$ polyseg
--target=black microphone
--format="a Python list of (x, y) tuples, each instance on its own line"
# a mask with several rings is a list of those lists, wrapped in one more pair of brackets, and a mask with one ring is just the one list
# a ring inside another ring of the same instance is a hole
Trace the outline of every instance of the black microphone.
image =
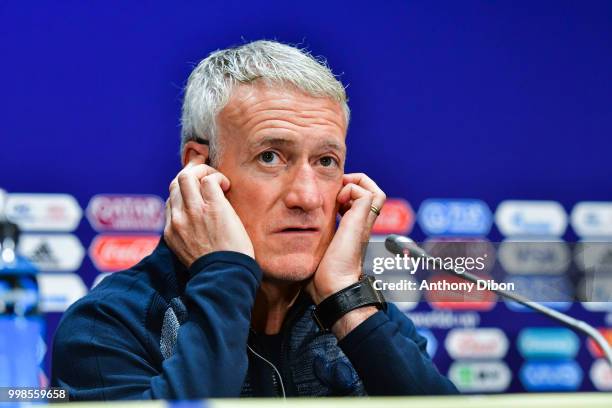
[[(600, 346), (612, 368), (612, 349), (602, 334), (593, 327), (584, 321), (576, 319), (568, 315), (531, 300), (523, 296), (512, 293), (502, 289), (487, 289), (500, 296), (511, 300), (523, 305), (565, 325), (574, 330), (582, 333), (588, 336)], [(394, 254), (405, 255), (413, 257), (432, 258), (426, 251), (421, 248), (410, 238), (403, 236), (392, 234), (387, 237), (385, 241), (385, 248), (390, 252)], [(476, 283), (482, 279), (468, 272), (457, 272), (454, 268), (441, 267), (444, 271), (468, 281)]]

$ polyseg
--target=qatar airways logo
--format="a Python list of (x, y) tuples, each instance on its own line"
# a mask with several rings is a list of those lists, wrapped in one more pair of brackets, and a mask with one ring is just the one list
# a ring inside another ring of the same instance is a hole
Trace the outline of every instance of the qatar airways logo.
[(124, 196), (116, 195), (96, 195), (91, 200), (87, 208), (86, 213), (88, 219), (93, 228), (98, 231), (118, 230), (125, 231), (158, 231), (162, 229), (164, 225), (164, 213), (165, 205), (163, 201), (160, 197), (152, 195), (128, 195)]

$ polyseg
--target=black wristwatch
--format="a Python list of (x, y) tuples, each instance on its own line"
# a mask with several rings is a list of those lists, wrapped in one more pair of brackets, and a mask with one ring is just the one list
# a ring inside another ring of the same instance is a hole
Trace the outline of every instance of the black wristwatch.
[(375, 306), (379, 309), (386, 310), (386, 303), (381, 291), (375, 289), (374, 285), (375, 277), (367, 275), (357, 282), (324, 299), (312, 312), (313, 319), (321, 330), (326, 332), (330, 330), (334, 323), (347, 313), (355, 309), (368, 306)]

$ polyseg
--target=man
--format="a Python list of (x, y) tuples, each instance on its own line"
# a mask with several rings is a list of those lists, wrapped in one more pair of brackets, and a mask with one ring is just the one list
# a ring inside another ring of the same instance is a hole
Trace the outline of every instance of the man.
[[(425, 350), (426, 340), (417, 334), (411, 321), (392, 305), (385, 305), (362, 274), (363, 249), (386, 195), (364, 174), (343, 174), (349, 113), (344, 89), (326, 66), (300, 50), (276, 42), (260, 41), (213, 53), (198, 65), (189, 78), (184, 101), (182, 124), (182, 162), (184, 167), (170, 185), (163, 239), (154, 253), (128, 271), (113, 274), (67, 311), (54, 338), (53, 385), (68, 388), (72, 399), (185, 399), (249, 396), (380, 395), (456, 393), (455, 387), (437, 371)], [(336, 215), (342, 215), (337, 230)]]

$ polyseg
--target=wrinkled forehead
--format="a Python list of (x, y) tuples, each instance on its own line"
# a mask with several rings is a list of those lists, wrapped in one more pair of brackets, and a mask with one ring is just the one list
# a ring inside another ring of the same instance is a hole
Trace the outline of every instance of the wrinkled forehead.
[(227, 104), (219, 114), (217, 120), (221, 142), (229, 141), (242, 144), (256, 144), (274, 139), (278, 142), (285, 140), (287, 144), (306, 143), (326, 144), (333, 145), (344, 152), (347, 126), (345, 113), (340, 103), (330, 98), (312, 96), (292, 86), (274, 86), (261, 83), (236, 86)]

